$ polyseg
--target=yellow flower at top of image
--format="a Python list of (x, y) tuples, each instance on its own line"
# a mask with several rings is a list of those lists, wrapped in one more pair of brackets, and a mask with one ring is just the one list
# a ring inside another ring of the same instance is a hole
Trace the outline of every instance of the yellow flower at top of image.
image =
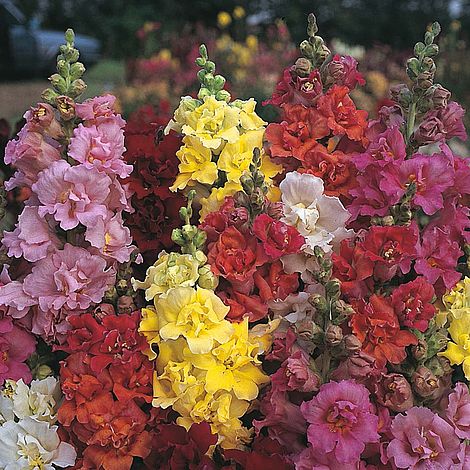
[(167, 296), (154, 299), (160, 327), (159, 333), (162, 341), (175, 340), (182, 336), (186, 341), (191, 352), (195, 354), (204, 354), (210, 351), (214, 346), (215, 340), (219, 343), (225, 343), (232, 336), (234, 328), (230, 322), (224, 319), (229, 309), (213, 291), (197, 287), (196, 289), (189, 287), (177, 287), (167, 292)]
[(202, 145), (207, 148), (212, 150), (217, 154), (221, 149), (225, 142), (233, 143), (239, 138), (239, 132), (238, 128), (240, 111), (239, 107), (231, 106), (224, 101), (219, 101), (214, 96), (210, 95), (204, 98), (203, 104), (197, 107), (192, 111), (185, 115), (186, 122), (181, 127), (182, 133), (188, 136), (193, 136), (198, 137)]
[(166, 61), (170, 61), (172, 58), (172, 54), (170, 50), (165, 48), (161, 50), (160, 50), (157, 57), (158, 57), (158, 59)]
[(239, 118), (241, 127), (245, 130), (257, 130), (268, 124), (262, 119), (258, 116), (255, 110), (257, 102), (252, 98), (248, 100), (235, 100), (232, 104), (240, 108), (240, 114)]
[(243, 18), (246, 14), (245, 9), (241, 6), (236, 6), (233, 11), (233, 14), (234, 18), (239, 19)]
[(191, 185), (197, 182), (210, 185), (216, 180), (218, 175), (216, 163), (212, 162), (212, 153), (210, 149), (203, 145), (198, 137), (186, 136), (182, 139), (184, 144), (177, 152), (176, 155), (180, 161), (179, 167), (179, 172), (173, 185), (169, 190), (174, 191), (184, 189), (188, 184)]
[(224, 11), (222, 11), (218, 13), (217, 18), (217, 23), (220, 28), (225, 28), (231, 24), (232, 20), (232, 19), (229, 13)]

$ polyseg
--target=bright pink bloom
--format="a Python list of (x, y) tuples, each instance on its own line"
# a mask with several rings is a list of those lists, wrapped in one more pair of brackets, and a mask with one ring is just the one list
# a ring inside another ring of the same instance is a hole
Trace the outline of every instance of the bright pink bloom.
[(423, 275), (431, 284), (435, 284), (441, 279), (447, 289), (451, 289), (460, 279), (461, 275), (456, 270), (458, 259), (463, 254), (457, 242), (451, 240), (449, 234), (450, 229), (446, 229), (446, 227), (434, 227), (431, 229), (425, 230), (422, 239), (421, 245), (418, 249), (418, 258), (415, 264), (415, 271), (419, 274)]
[(106, 219), (101, 218), (97, 218), (95, 224), (88, 227), (84, 238), (94, 247), (98, 248), (101, 254), (106, 257), (112, 258), (121, 263), (129, 261), (131, 253), (136, 249), (132, 245), (132, 240), (129, 229), (124, 226), (121, 213), (118, 213), (113, 216), (109, 213)]
[(37, 182), (32, 187), (42, 205), (38, 210), (40, 215), (52, 214), (56, 220), (60, 223), (60, 227), (65, 230), (73, 229), (80, 223), (86, 226), (94, 225), (98, 217), (106, 218), (108, 211), (105, 202), (110, 192), (111, 181), (108, 176), (93, 169), (87, 169), (84, 165), (71, 166), (63, 160), (53, 164), (46, 170), (42, 172)]
[(453, 392), (448, 396), (448, 405), (445, 413), (445, 417), (450, 424), (454, 427), (455, 432), (460, 439), (470, 439), (470, 396), (468, 386), (460, 382), (455, 385)]
[(431, 215), (443, 208), (443, 192), (452, 187), (454, 183), (454, 170), (452, 161), (445, 154), (435, 154), (431, 156), (416, 154), (412, 158), (401, 163), (397, 180), (387, 178), (380, 187), (389, 195), (403, 192), (411, 184), (416, 185), (416, 192), (412, 199), (414, 206), (421, 207), (426, 214)]
[(460, 448), (460, 440), (455, 434), (452, 426), (430, 410), (423, 407), (414, 407), (407, 411), (406, 415), (400, 414), (395, 417), (391, 426), (392, 439), (387, 448), (387, 455), (399, 469), (423, 470), (438, 469), (452, 469), (458, 461), (458, 455)]
[(58, 248), (60, 241), (52, 230), (45, 218), (39, 216), (37, 207), (33, 206), (26, 206), (23, 211), (19, 216), (14, 232), (4, 232), (4, 237), (2, 240), (3, 245), (8, 249), (8, 256), (19, 258), (23, 256), (27, 261), (34, 262), (47, 256), (48, 253)]
[(115, 273), (113, 269), (106, 269), (106, 262), (102, 257), (91, 254), (85, 249), (66, 244), (63, 250), (59, 250), (36, 263), (32, 271), (24, 280), (23, 287), (24, 291), (36, 300), (41, 310), (45, 312), (51, 309), (79, 310), (86, 309), (93, 303), (99, 303), (102, 299), (105, 292), (115, 281)]
[(372, 142), (369, 145), (366, 151), (353, 157), (356, 166), (358, 170), (362, 171), (370, 165), (373, 165), (380, 168), (380, 169), (389, 164), (400, 165), (405, 160), (406, 154), (406, 147), (404, 141), (403, 136), (397, 127), (392, 127), (381, 134)]
[(367, 443), (378, 442), (380, 436), (377, 432), (378, 424), (378, 418), (373, 412), (373, 408), (370, 402), (368, 390), (363, 386), (351, 380), (337, 382), (330, 382), (322, 385), (319, 392), (311, 401), (302, 403), (301, 408), (302, 413), (310, 425), (307, 432), (308, 439), (314, 451), (318, 453), (332, 453), (339, 463), (352, 463), (357, 462)]
[[(40, 133), (34, 132), (29, 132), (24, 129), (19, 133), (19, 140), (11, 140), (6, 146), (4, 162), (12, 165), (20, 171), (21, 175), (16, 175), (22, 181), (24, 185), (30, 186), (38, 179), (38, 173), (47, 168), (54, 162), (61, 159), (61, 157), (57, 142), (50, 140), (46, 140)], [(17, 186), (16, 182), (14, 177), (10, 185), (7, 185), (9, 190)]]
[(32, 376), (29, 367), (24, 363), (35, 350), (36, 342), (33, 336), (28, 333), (24, 330), (14, 325), (10, 318), (4, 318), (0, 320), (0, 386), (7, 379), (17, 380), (22, 379), (27, 383), (31, 382)]
[(86, 127), (82, 124), (75, 128), (74, 133), (69, 146), (69, 155), (77, 161), (84, 164), (86, 168), (97, 168), (99, 171), (111, 174), (116, 174), (123, 178), (129, 176), (132, 171), (132, 166), (125, 163), (122, 157), (125, 149), (124, 144), (124, 134), (121, 121), (116, 118), (111, 118), (98, 122), (97, 124)]

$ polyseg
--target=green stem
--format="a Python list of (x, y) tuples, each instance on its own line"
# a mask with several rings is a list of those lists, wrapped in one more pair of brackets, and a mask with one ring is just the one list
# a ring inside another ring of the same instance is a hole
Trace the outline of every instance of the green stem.
[(406, 134), (406, 142), (408, 146), (410, 144), (410, 140), (413, 133), (415, 124), (417, 103), (413, 101), (410, 107), (410, 109), (408, 115)]

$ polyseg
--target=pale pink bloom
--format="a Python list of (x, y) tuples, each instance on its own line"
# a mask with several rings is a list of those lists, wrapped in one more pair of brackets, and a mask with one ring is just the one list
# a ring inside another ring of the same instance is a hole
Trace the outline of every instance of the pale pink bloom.
[(58, 310), (83, 310), (88, 308), (91, 304), (100, 302), (109, 286), (113, 285), (115, 281), (115, 271), (111, 268), (106, 269), (106, 262), (102, 257), (91, 254), (85, 249), (66, 244), (63, 250), (59, 250), (38, 261), (29, 275), (25, 277), (23, 284), (24, 291), (38, 302), (41, 311), (46, 312), (51, 309)]
[(462, 439), (470, 439), (470, 396), (468, 386), (460, 382), (455, 385), (455, 390), (448, 396), (448, 405), (445, 413), (445, 417), (450, 424), (454, 427), (455, 433)]
[(4, 313), (16, 319), (20, 319), (25, 317), (29, 311), (31, 306), (35, 305), (37, 302), (24, 292), (22, 282), (18, 281), (12, 281), (5, 264), (0, 274), (0, 310)]
[(23, 362), (35, 351), (36, 342), (33, 336), (28, 333), (24, 330), (14, 325), (11, 318), (0, 318), (0, 385), (2, 385), (6, 379), (16, 380), (23, 379), (24, 383), (29, 383), (32, 378), (30, 370), (28, 366)]
[(48, 343), (56, 343), (63, 344), (67, 337), (67, 333), (71, 328), (70, 322), (67, 320), (72, 316), (84, 313), (84, 310), (75, 310), (72, 312), (62, 309), (57, 310), (51, 309), (43, 311), (37, 307), (33, 307), (31, 310), (31, 315), (29, 319), (28, 329), (30, 329), (33, 334), (40, 336)]
[(109, 213), (106, 219), (100, 218), (96, 219), (96, 223), (92, 226), (88, 227), (84, 238), (94, 247), (98, 249), (103, 256), (112, 258), (121, 263), (129, 261), (131, 253), (134, 251), (135, 247), (131, 245), (132, 241), (129, 229), (124, 226), (121, 213), (113, 215)]
[(71, 166), (63, 160), (55, 163), (49, 168), (41, 173), (37, 182), (32, 187), (42, 205), (38, 210), (40, 215), (52, 214), (56, 220), (60, 223), (60, 227), (65, 230), (73, 229), (80, 223), (86, 226), (95, 223), (97, 217), (107, 217), (107, 208), (105, 203), (110, 191), (111, 180), (108, 176), (95, 170), (91, 170), (82, 165)]
[(99, 171), (118, 175), (122, 178), (128, 177), (132, 170), (132, 165), (127, 165), (122, 158), (125, 149), (124, 144), (124, 133), (118, 120), (109, 118), (94, 125), (85, 127), (82, 123), (74, 130), (74, 134), (71, 140), (69, 148), (69, 155), (77, 161), (84, 164), (85, 168), (97, 168)]
[(75, 107), (77, 116), (84, 121), (94, 121), (100, 118), (113, 118), (116, 116), (114, 106), (115, 106), (116, 96), (109, 94), (98, 96), (87, 100), (82, 103), (76, 103)]
[(2, 240), (3, 245), (8, 249), (8, 256), (19, 258), (23, 256), (27, 261), (34, 262), (46, 257), (48, 253), (59, 247), (60, 241), (52, 230), (45, 218), (39, 216), (37, 207), (33, 206), (25, 206), (18, 219), (14, 232), (4, 232), (4, 237)]
[(37, 181), (38, 173), (49, 166), (54, 162), (61, 159), (61, 155), (58, 147), (58, 143), (50, 139), (46, 140), (40, 133), (34, 132), (28, 132), (24, 127), (19, 134), (19, 139), (9, 141), (5, 149), (5, 153), (4, 162), (17, 168), (22, 173), (19, 175), (15, 175), (13, 180), (8, 187), (8, 190), (21, 184), (28, 186)]

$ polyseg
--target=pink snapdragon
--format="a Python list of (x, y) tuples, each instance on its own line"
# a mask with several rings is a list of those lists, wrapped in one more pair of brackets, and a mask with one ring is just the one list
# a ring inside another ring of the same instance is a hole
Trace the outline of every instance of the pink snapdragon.
[(6, 379), (17, 380), (23, 379), (24, 382), (29, 383), (32, 378), (31, 372), (28, 366), (24, 363), (35, 350), (36, 342), (32, 335), (15, 325), (10, 318), (0, 318), (0, 385), (2, 385)]
[(101, 257), (90, 253), (86, 249), (66, 244), (63, 250), (59, 250), (36, 263), (31, 272), (24, 280), (23, 287), (25, 293), (35, 299), (42, 311), (46, 312), (51, 309), (56, 310), (62, 309), (69, 310), (85, 310), (93, 303), (100, 303), (106, 291), (115, 282), (115, 271), (111, 268), (107, 269), (105, 260)]
[(63, 160), (53, 164), (46, 170), (42, 172), (37, 182), (32, 187), (42, 205), (38, 209), (39, 215), (51, 214), (60, 223), (60, 227), (65, 230), (73, 229), (80, 223), (86, 226), (95, 224), (98, 217), (106, 218), (108, 212), (105, 202), (110, 192), (111, 178), (95, 169), (89, 169), (82, 165), (71, 166)]
[(49, 252), (53, 251), (59, 247), (60, 242), (45, 218), (39, 216), (37, 206), (26, 206), (23, 210), (18, 219), (14, 232), (4, 232), (4, 236), (2, 240), (3, 245), (8, 249), (8, 256), (19, 258), (23, 256), (27, 261), (34, 262), (46, 257)]
[(302, 413), (310, 425), (307, 432), (307, 436), (314, 452), (327, 454), (331, 452), (339, 463), (344, 464), (357, 462), (367, 443), (377, 443), (379, 439), (378, 428), (378, 417), (374, 414), (372, 405), (369, 399), (369, 392), (365, 387), (352, 380), (347, 380), (339, 382), (330, 382), (322, 385), (319, 392), (311, 401), (302, 403), (301, 408)]
[(63, 132), (59, 122), (56, 118), (55, 110), (51, 105), (44, 103), (40, 103), (35, 107), (31, 107), (24, 115), (26, 122), (25, 129), (30, 132), (36, 132), (50, 137), (53, 139), (57, 139), (63, 135)]
[(69, 146), (69, 155), (89, 169), (95, 168), (101, 172), (118, 175), (122, 178), (129, 176), (132, 171), (132, 165), (126, 164), (122, 158), (125, 149), (124, 144), (124, 131), (123, 133), (121, 118), (116, 117), (103, 120), (89, 126), (79, 125), (75, 130)]
[(400, 414), (393, 419), (391, 426), (391, 433), (393, 437), (386, 450), (387, 456), (399, 469), (424, 470), (435, 468), (452, 469), (459, 460), (458, 455), (460, 448), (460, 441), (451, 425), (427, 408), (421, 407), (414, 407), (407, 411), (406, 415)]
[(457, 436), (462, 439), (470, 439), (470, 396), (468, 386), (460, 382), (456, 384), (454, 389), (448, 398), (448, 405), (445, 411), (445, 417), (449, 423), (453, 426)]
[(109, 214), (106, 219), (98, 218), (95, 224), (87, 228), (85, 236), (86, 240), (94, 247), (98, 248), (101, 254), (105, 257), (111, 258), (121, 263), (129, 261), (131, 253), (136, 249), (132, 245), (132, 240), (129, 229), (123, 225), (122, 214), (118, 213), (113, 216)]
[(4, 160), (6, 164), (11, 164), (21, 172), (14, 176), (10, 181), (6, 183), (6, 187), (9, 191), (20, 184), (30, 186), (38, 179), (38, 173), (47, 168), (54, 162), (60, 160), (61, 156), (57, 142), (45, 139), (43, 135), (37, 132), (30, 132), (23, 128), (19, 134), (19, 139), (9, 141), (6, 147)]
[(106, 95), (94, 97), (85, 101), (82, 103), (76, 103), (75, 106), (77, 117), (85, 121), (89, 124), (91, 120), (96, 122), (100, 118), (116, 118), (115, 109), (115, 105), (116, 97), (110, 94), (106, 94)]

